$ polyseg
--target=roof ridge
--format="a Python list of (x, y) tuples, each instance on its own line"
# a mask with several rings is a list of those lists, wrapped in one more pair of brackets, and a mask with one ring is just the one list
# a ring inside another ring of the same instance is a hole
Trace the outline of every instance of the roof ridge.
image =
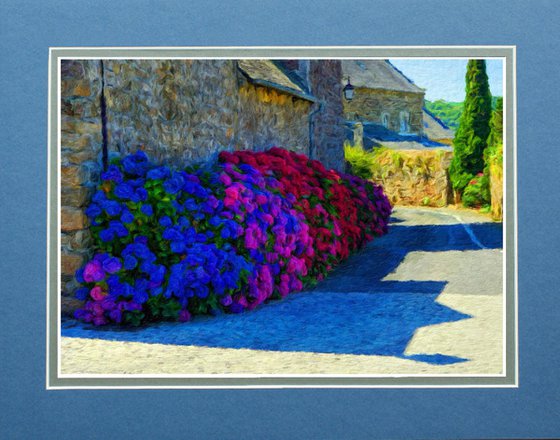
[(424, 106), (423, 105), (422, 109), (445, 129), (449, 129), (450, 131), (450, 127), (449, 127), (438, 117)]
[(420, 88), (419, 86), (414, 83), (414, 81), (409, 78), (399, 69), (391, 63), (389, 59), (385, 59), (384, 61), (388, 64), (405, 79), (411, 84), (419, 88)]

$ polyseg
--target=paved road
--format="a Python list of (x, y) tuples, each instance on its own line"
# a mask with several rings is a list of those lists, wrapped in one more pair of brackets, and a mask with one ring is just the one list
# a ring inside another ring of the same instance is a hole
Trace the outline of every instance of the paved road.
[(503, 353), (502, 236), (501, 224), (492, 223), (486, 217), (469, 211), (445, 209), (397, 208), (394, 214), (390, 234), (376, 240), (340, 266), (325, 280), (312, 289), (266, 305), (250, 313), (198, 319), (188, 324), (165, 323), (134, 331), (92, 329), (71, 321), (64, 322), (61, 343), (61, 373), (66, 374), (159, 374), (216, 374), (501, 374)]

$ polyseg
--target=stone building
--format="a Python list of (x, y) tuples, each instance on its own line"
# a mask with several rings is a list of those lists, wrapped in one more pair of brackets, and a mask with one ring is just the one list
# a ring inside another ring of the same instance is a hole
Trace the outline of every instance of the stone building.
[(447, 148), (452, 142), (454, 134), (444, 123), (428, 111), (424, 106), (424, 90), (417, 86), (387, 60), (342, 60), (344, 86), (350, 81), (355, 90), (352, 100), (344, 100), (344, 114), (346, 119), (347, 139), (355, 143), (361, 143), (367, 150), (381, 145), (395, 149), (427, 149), (435, 147)]
[(454, 132), (450, 128), (446, 126), (444, 122), (425, 108), (424, 107), (423, 114), (424, 136), (429, 139), (436, 142), (447, 145), (452, 145), (454, 137)]
[(423, 136), (423, 120), (424, 90), (417, 86), (400, 72), (388, 60), (342, 60), (343, 76), (343, 87), (349, 80), (354, 87), (354, 96), (352, 100), (344, 102), (344, 113), (347, 120), (378, 124), (391, 131), (403, 135), (414, 135)]
[(343, 147), (344, 135), (342, 93), (342, 69), (340, 61), (306, 60), (112, 60), (62, 60), (60, 73), (61, 217), (61, 265), (63, 292), (69, 302), (68, 296), (77, 285), (72, 275), (90, 254), (90, 238), (84, 210), (98, 182), (104, 160), (114, 155), (121, 156), (142, 148), (154, 162), (179, 166), (210, 159), (223, 150), (247, 149), (262, 150), (275, 145), (307, 154), (322, 161), (327, 167), (340, 169), (344, 167)]

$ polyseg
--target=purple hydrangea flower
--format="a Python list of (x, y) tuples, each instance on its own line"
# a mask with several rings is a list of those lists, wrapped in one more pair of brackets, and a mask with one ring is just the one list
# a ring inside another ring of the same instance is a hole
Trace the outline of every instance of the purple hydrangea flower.
[(114, 257), (110, 257), (103, 262), (102, 266), (105, 271), (111, 274), (118, 272), (122, 267), (121, 261), (119, 259)]

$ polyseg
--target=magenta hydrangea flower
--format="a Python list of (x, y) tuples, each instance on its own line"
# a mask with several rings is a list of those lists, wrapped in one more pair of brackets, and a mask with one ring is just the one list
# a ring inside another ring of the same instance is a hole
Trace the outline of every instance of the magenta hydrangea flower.
[(98, 301), (102, 300), (105, 296), (100, 286), (96, 286), (90, 290), (90, 295), (93, 299)]
[(85, 282), (95, 282), (102, 281), (105, 277), (105, 273), (102, 266), (101, 262), (97, 260), (93, 260), (88, 262), (84, 268), (83, 274), (83, 278)]

